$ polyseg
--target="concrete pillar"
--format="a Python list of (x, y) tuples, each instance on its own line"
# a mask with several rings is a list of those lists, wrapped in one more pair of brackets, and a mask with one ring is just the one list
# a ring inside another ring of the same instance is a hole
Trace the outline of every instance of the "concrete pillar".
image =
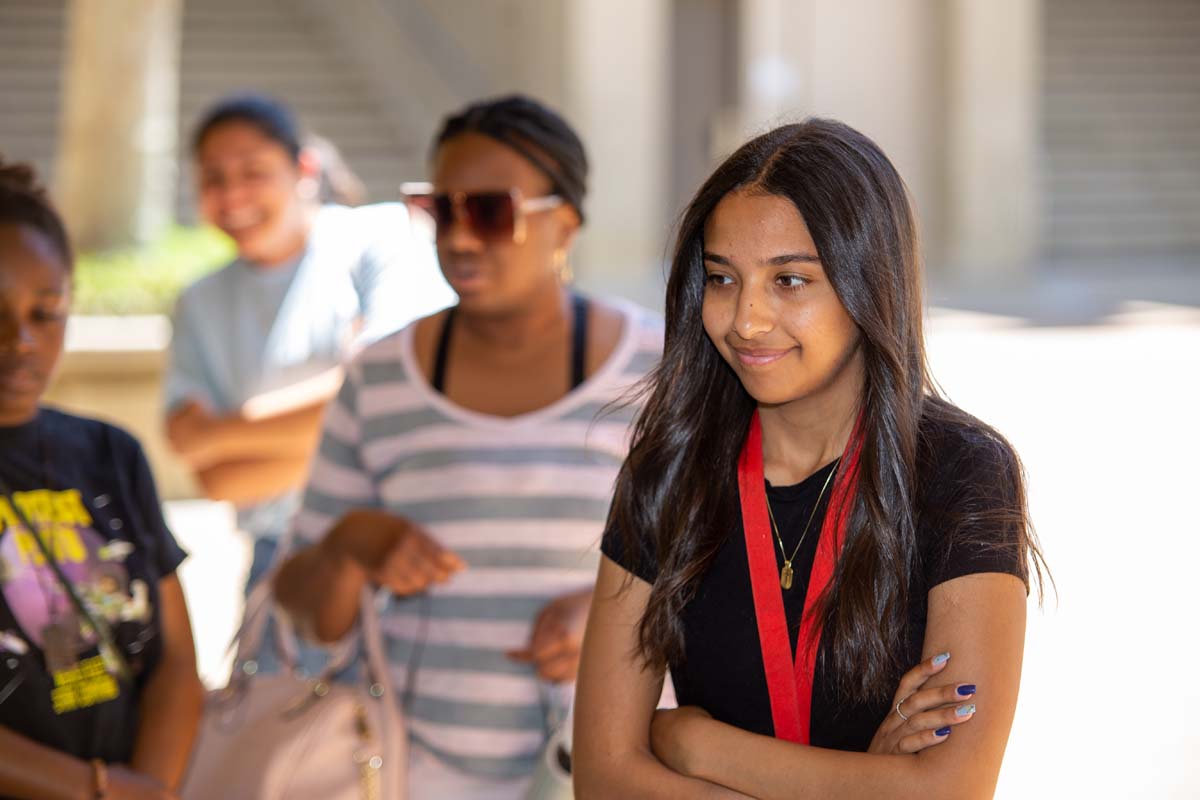
[(944, 110), (941, 1), (930, 0), (740, 0), (740, 100), (738, 112), (724, 128), (725, 153), (752, 136), (777, 125), (813, 116), (831, 117), (843, 121), (874, 139), (892, 160), (910, 188), (921, 227), (927, 257), (936, 262), (942, 250), (943, 208)]
[(725, 133), (727, 154), (752, 136), (789, 122), (793, 122), (811, 112), (812, 96), (813, 48), (818, 32), (813, 29), (814, 0), (740, 0), (738, 26), (740, 63), (738, 79), (740, 90), (740, 112)]
[(64, 77), (64, 92), (56, 196), (79, 250), (106, 249), (149, 240), (171, 221), (177, 163), (175, 150), (178, 109), (179, 59), (182, 0), (69, 0)]
[(944, 14), (942, 0), (815, 0), (809, 27), (816, 33), (811, 42), (811, 113), (839, 119), (871, 137), (884, 151), (907, 183), (918, 221), (925, 257), (934, 271), (944, 258), (945, 204), (945, 169)]
[(952, 0), (948, 3), (947, 176), (948, 258), (959, 280), (974, 283), (1000, 283), (1027, 276), (1039, 255), (1041, 205), (1038, 183), (1041, 0)]
[(579, 129), (589, 151), (592, 167), (588, 225), (575, 252), (574, 270), (585, 288), (622, 294), (654, 308), (662, 307), (662, 261), (669, 236), (667, 213), (670, 160), (666, 155), (669, 139), (670, 8), (668, 0), (566, 0), (565, 24), (565, 112)]

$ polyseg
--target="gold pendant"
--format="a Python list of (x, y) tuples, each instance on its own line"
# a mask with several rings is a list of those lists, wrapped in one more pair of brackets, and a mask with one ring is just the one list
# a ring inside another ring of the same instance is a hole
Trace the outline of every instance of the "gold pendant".
[(781, 585), (783, 590), (788, 590), (792, 587), (793, 581), (793, 569), (790, 561), (785, 561), (781, 573)]

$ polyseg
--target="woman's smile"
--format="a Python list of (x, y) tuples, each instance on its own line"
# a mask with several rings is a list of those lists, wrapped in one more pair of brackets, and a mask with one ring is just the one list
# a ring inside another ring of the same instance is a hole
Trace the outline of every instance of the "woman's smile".
[(730, 345), (738, 361), (742, 366), (753, 368), (770, 366), (781, 360), (796, 348), (773, 349), (763, 348), (746, 348)]

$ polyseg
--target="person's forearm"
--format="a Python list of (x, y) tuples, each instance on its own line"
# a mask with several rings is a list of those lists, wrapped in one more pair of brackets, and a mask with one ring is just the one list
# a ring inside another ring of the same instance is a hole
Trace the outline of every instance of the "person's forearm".
[(323, 405), (332, 399), (340, 389), (343, 379), (343, 370), (339, 367), (334, 367), (301, 382), (259, 394), (246, 401), (241, 407), (241, 416), (247, 420), (253, 422), (283, 415), (315, 405)]
[(267, 454), (277, 457), (293, 456), (307, 459), (314, 452), (318, 441), (326, 403), (321, 401), (278, 415), (252, 419), (240, 413), (205, 418), (203, 422), (177, 418), (168, 421), (167, 434), (175, 451), (194, 469), (201, 469), (215, 463), (251, 458), (260, 458)]
[(196, 479), (208, 499), (228, 501), (237, 506), (246, 506), (265, 501), (290, 491), (301, 488), (309, 470), (309, 460), (307, 456), (282, 456), (278, 457), (219, 462), (195, 471)]
[(0, 726), (0, 796), (32, 800), (82, 800), (94, 796), (93, 771), (87, 762), (38, 743), (4, 726)]
[(914, 755), (884, 755), (849, 752), (799, 745), (746, 731), (709, 719), (692, 722), (683, 751), (688, 754), (682, 768), (683, 773), (729, 787), (763, 800), (801, 800), (808, 798), (871, 799), (881, 797), (921, 800), (991, 798), (996, 778), (970, 765), (946, 763), (945, 753), (925, 752)]
[(577, 800), (614, 800), (635, 797), (641, 800), (672, 800), (685, 797), (700, 800), (736, 800), (748, 797), (733, 789), (697, 778), (683, 776), (664, 765), (648, 752), (635, 750), (622, 756), (607, 755), (575, 760), (574, 790)]
[(321, 401), (275, 416), (253, 419), (237, 414), (217, 418), (210, 431), (219, 459), (236, 459), (242, 457), (260, 457), (264, 454), (310, 456), (316, 448), (327, 403)]
[(366, 573), (351, 556), (343, 542), (347, 516), (336, 525), (319, 544), (308, 547), (286, 560), (274, 582), (275, 597), (302, 629), (320, 641), (331, 642), (341, 639), (353, 626), (357, 617), (361, 591), (366, 582)]
[(175, 663), (164, 660), (157, 668), (143, 690), (139, 699), (139, 727), (130, 766), (138, 772), (151, 776), (173, 791), (177, 788), (187, 768), (203, 707), (204, 691), (193, 664)]

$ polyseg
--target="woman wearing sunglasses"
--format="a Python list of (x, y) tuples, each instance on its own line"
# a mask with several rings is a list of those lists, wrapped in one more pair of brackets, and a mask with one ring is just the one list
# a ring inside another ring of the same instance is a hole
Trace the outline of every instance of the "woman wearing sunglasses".
[[(666, 346), (616, 489), (581, 666), (576, 721), (576, 787), (579, 797), (983, 798), (993, 793), (1017, 701), (1030, 566), (1040, 560), (1029, 526), (1019, 460), (1003, 436), (938, 396), (926, 367), (915, 226), (903, 182), (875, 143), (841, 123), (813, 120), (773, 130), (740, 148), (705, 182), (683, 218), (668, 285)], [(906, 676), (894, 692), (900, 668), (921, 658), (940, 670), (918, 703)], [(938, 720), (915, 756), (880, 742), (927, 720)], [(668, 667), (682, 708), (656, 712), (654, 702)]]
[(25, 165), (0, 161), (0, 797), (39, 800), (106, 798), (113, 800), (170, 800), (186, 767), (203, 700), (185, 599), (176, 571), (185, 556), (166, 526), (147, 461), (134, 438), (110, 425), (39, 405), (62, 351), (71, 298), (72, 252), (61, 221)]
[(556, 113), (527, 98), (509, 97), (475, 104), (446, 119), (433, 147), (431, 184), (406, 187), (410, 209), (434, 222), (441, 269), (460, 302), (366, 348), (347, 369), (346, 382), (332, 406), (296, 526), (297, 536), (311, 546), (286, 562), (275, 584), (280, 601), (322, 640), (337, 640), (354, 625), (359, 589), (368, 581), (391, 591), (383, 622), (400, 685), (407, 684), (405, 705), (413, 749), (410, 785), (414, 798), (522, 797), (562, 698), (558, 687), (573, 681), (612, 484), (625, 452), (629, 413), (596, 417), (650, 369), (660, 353), (661, 322), (632, 304), (583, 297), (570, 289), (568, 255), (583, 219), (588, 163), (579, 137)]

